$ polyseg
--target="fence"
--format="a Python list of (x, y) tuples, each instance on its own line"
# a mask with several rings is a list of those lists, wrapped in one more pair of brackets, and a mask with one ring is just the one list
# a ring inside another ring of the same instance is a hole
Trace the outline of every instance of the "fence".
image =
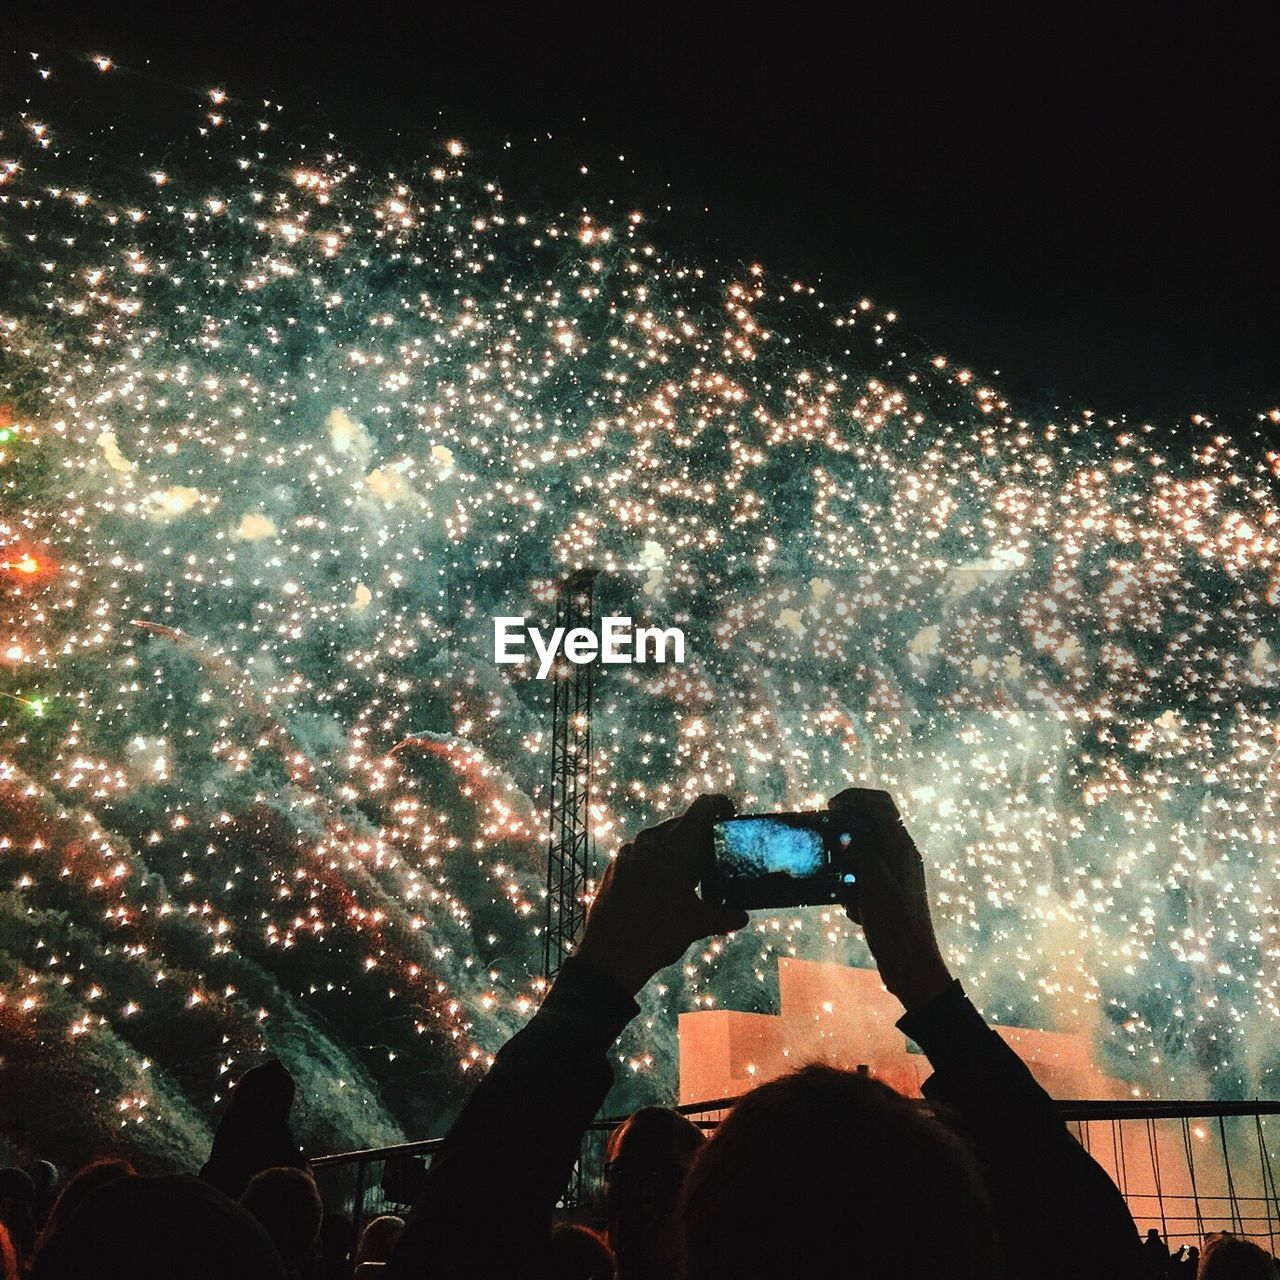
[(1060, 1112), (1080, 1141), (1111, 1176), (1124, 1195), (1141, 1233), (1154, 1226), (1172, 1244), (1201, 1244), (1207, 1235), (1222, 1232), (1253, 1239), (1274, 1254), (1280, 1234), (1280, 1211), (1275, 1170), (1280, 1161), (1280, 1102), (1247, 1102), (1059, 1102)]
[[(1274, 1253), (1280, 1240), (1280, 1201), (1274, 1169), (1280, 1165), (1280, 1102), (1062, 1101), (1056, 1105), (1072, 1132), (1110, 1175), (1125, 1196), (1140, 1233), (1155, 1226), (1172, 1245), (1201, 1244), (1207, 1235), (1224, 1231), (1251, 1238)], [(329, 1210), (350, 1215), (358, 1225), (381, 1213), (404, 1212), (412, 1202), (426, 1167), (442, 1140), (438, 1138), (390, 1147), (313, 1158), (312, 1167)], [(605, 1144), (618, 1119), (594, 1121), (584, 1138), (578, 1172), (576, 1201), (568, 1211), (577, 1220), (598, 1224), (601, 1216)], [(734, 1101), (729, 1099), (676, 1108), (701, 1126), (712, 1131)]]

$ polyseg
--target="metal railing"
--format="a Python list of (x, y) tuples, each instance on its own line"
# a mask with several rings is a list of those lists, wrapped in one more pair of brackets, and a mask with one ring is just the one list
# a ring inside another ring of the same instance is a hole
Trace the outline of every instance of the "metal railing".
[[(1202, 1244), (1207, 1236), (1223, 1231), (1254, 1239), (1274, 1254), (1280, 1241), (1280, 1207), (1275, 1170), (1280, 1169), (1280, 1101), (1235, 1102), (1122, 1100), (1118, 1101), (1069, 1100), (1056, 1103), (1061, 1117), (1084, 1147), (1096, 1158), (1125, 1196), (1140, 1233), (1154, 1226), (1171, 1245)], [(379, 1213), (405, 1213), (414, 1199), (416, 1185), (443, 1139), (435, 1139), (318, 1157), (310, 1162), (328, 1209), (350, 1215), (358, 1228)], [(573, 1218), (590, 1223), (600, 1221), (603, 1193), (604, 1150), (610, 1133), (624, 1117), (598, 1119), (586, 1131), (577, 1173), (578, 1198), (571, 1211)], [(737, 1099), (724, 1099), (674, 1108), (702, 1127), (712, 1131)]]

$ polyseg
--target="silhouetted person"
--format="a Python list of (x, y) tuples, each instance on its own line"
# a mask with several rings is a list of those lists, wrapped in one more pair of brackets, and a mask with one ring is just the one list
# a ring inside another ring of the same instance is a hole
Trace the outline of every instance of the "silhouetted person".
[(33, 1217), (38, 1231), (43, 1224), (58, 1193), (60, 1175), (56, 1166), (47, 1160), (37, 1160), (28, 1166), (27, 1171), (32, 1181), (34, 1190), (33, 1207)]
[(1209, 1240), (1201, 1254), (1198, 1273), (1199, 1280), (1278, 1280), (1279, 1275), (1271, 1256), (1254, 1243), (1227, 1235), (1221, 1235)]
[(318, 1244), (319, 1259), (316, 1271), (318, 1280), (350, 1280), (353, 1269), (353, 1257), (356, 1247), (355, 1229), (351, 1219), (342, 1214), (326, 1213), (322, 1220)]
[(425, 1187), (427, 1163), (423, 1156), (407, 1153), (393, 1153), (384, 1162), (380, 1183), (385, 1203), (400, 1205), (411, 1205), (416, 1202)]
[(213, 1187), (190, 1176), (171, 1177), (121, 1177), (93, 1191), (46, 1236), (37, 1252), (30, 1280), (286, 1280), (286, 1272), (271, 1239), (252, 1215)]
[[(645, 861), (640, 874), (650, 881), (649, 920), (632, 919), (630, 903), (634, 863), (625, 853), (607, 872), (581, 947), (566, 962), (534, 1018), (505, 1045), (446, 1136), (427, 1173), (427, 1184), (392, 1259), (390, 1280), (509, 1277), (531, 1280), (550, 1275), (548, 1254), (553, 1211), (578, 1157), (582, 1134), (598, 1110), (613, 1080), (608, 1056), (617, 1037), (639, 1010), (633, 997), (653, 973), (678, 959), (693, 940), (744, 925), (745, 913), (706, 906), (692, 890), (698, 874), (687, 857)], [(681, 849), (700, 857), (715, 809), (704, 798), (685, 816)], [(600, 953), (611, 946), (616, 966)]]
[(135, 1173), (130, 1162), (120, 1158), (108, 1157), (94, 1161), (77, 1171), (63, 1186), (47, 1216), (42, 1233), (42, 1238), (48, 1237), (66, 1217), (77, 1209), (84, 1199), (99, 1187)]
[(404, 1219), (396, 1215), (385, 1214), (372, 1219), (364, 1228), (355, 1255), (357, 1265), (365, 1262), (380, 1263), (388, 1262), (404, 1230)]
[(758, 1087), (735, 1106), (696, 1161), (686, 1183), (683, 1213), (688, 1277), (742, 1278), (802, 1275), (807, 1278), (870, 1277), (998, 1276), (1000, 1272), (994, 1215), (983, 1176), (969, 1147), (921, 1101), (906, 1098), (870, 1076), (814, 1065)]
[(618, 1280), (668, 1280), (678, 1269), (680, 1253), (677, 1211), (684, 1179), (694, 1156), (705, 1140), (701, 1130), (681, 1114), (664, 1108), (650, 1107), (638, 1111), (612, 1131), (606, 1149), (604, 1176), (607, 1238), (615, 1259)]
[[(553, 1225), (548, 1252), (548, 1273), (557, 1280), (615, 1280), (615, 1260), (609, 1249), (599, 1236), (584, 1226), (564, 1222)], [(668, 1278), (674, 1277), (674, 1273), (668, 1272)]]
[(1149, 1275), (1158, 1279), (1167, 1275), (1169, 1269), (1170, 1255), (1168, 1247), (1157, 1228), (1148, 1228), (1146, 1236), (1142, 1242), (1143, 1256)]
[(299, 1277), (316, 1262), (318, 1238), (324, 1213), (320, 1196), (313, 1178), (309, 1173), (297, 1168), (272, 1168), (253, 1175), (240, 1199), (240, 1204), (261, 1223), (274, 1243), (291, 1277)]
[[(906, 1009), (898, 1027), (925, 1052), (935, 1072), (923, 1087), (936, 1113), (852, 1072), (804, 1073), (789, 1096), (783, 1080), (736, 1124), (732, 1114), (695, 1160), (687, 1182), (683, 1220), (692, 1280), (826, 1280), (932, 1280), (940, 1274), (980, 1280), (999, 1275), (994, 1258), (1002, 1253), (1010, 1280), (1132, 1280), (1142, 1272), (1141, 1245), (1123, 1197), (1060, 1120), (1051, 1100), (1009, 1046), (986, 1025), (947, 968), (934, 938), (920, 857), (887, 793), (847, 792), (832, 801), (833, 808), (855, 802), (873, 824), (874, 836), (854, 845), (860, 900), (850, 917), (860, 924), (885, 986)], [(582, 1135), (610, 1088), (612, 1045), (638, 1009), (634, 996), (653, 975), (679, 959), (695, 940), (744, 927), (746, 913), (705, 904), (696, 892), (714, 824), (734, 811), (724, 797), (702, 797), (682, 816), (640, 833), (606, 869), (577, 952), (567, 960), (534, 1019), (503, 1048), (445, 1139), (427, 1175), (427, 1186), (392, 1261), (392, 1280), (546, 1276), (551, 1213), (575, 1163)], [(738, 1164), (716, 1150), (722, 1137), (777, 1188), (796, 1216), (772, 1218), (772, 1234), (756, 1233), (757, 1253), (734, 1247), (734, 1271), (704, 1243), (756, 1229), (734, 1200)], [(816, 1234), (809, 1205), (825, 1201), (832, 1179), (841, 1185), (874, 1187), (873, 1211), (846, 1197)], [(772, 1168), (767, 1147), (752, 1148), (774, 1108), (794, 1111), (797, 1133), (778, 1121), (788, 1141), (781, 1170)], [(901, 1141), (937, 1159), (934, 1174), (908, 1173), (889, 1149), (890, 1116)], [(814, 1096), (838, 1098), (847, 1111), (814, 1125)], [(897, 1208), (891, 1224), (918, 1222), (891, 1236), (874, 1214), (892, 1198)], [(1046, 1239), (1088, 1248), (1087, 1261), (1074, 1248), (1045, 1250)], [(964, 1224), (951, 1221), (952, 1201), (972, 1210)], [(935, 1219), (950, 1224), (951, 1238), (932, 1234)], [(830, 1130), (846, 1135), (837, 1152)], [(873, 1186), (878, 1160), (885, 1185)]]
[(228, 1106), (217, 1127), (210, 1156), (200, 1172), (200, 1177), (233, 1199), (239, 1199), (252, 1176), (269, 1168), (287, 1167), (302, 1168), (306, 1165), (289, 1125), (289, 1115), (295, 1094), (293, 1077), (279, 1060), (273, 1059), (246, 1072), (233, 1089)]

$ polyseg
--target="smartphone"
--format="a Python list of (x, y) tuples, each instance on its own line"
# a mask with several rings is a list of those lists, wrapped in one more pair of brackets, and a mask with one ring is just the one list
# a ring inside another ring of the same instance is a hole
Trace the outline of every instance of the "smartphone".
[(869, 839), (873, 830), (869, 819), (852, 809), (835, 811), (771, 813), (737, 817), (715, 824), (709, 862), (702, 877), (702, 898), (710, 904), (748, 910), (856, 902), (857, 888), (855, 861), (858, 844)]

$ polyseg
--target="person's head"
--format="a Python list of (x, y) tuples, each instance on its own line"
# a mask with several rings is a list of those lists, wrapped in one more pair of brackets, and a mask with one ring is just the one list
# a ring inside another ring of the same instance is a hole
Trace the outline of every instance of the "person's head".
[(284, 1280), (284, 1269), (276, 1249), (266, 1231), (248, 1212), (211, 1186), (191, 1177), (125, 1177), (98, 1187), (44, 1237), (31, 1268), (31, 1280), (170, 1280), (179, 1275), (184, 1280)]
[(65, 1183), (50, 1210), (43, 1229), (43, 1236), (47, 1237), (55, 1231), (59, 1223), (77, 1208), (85, 1198), (99, 1187), (134, 1174), (133, 1166), (124, 1159), (109, 1157), (94, 1161), (80, 1169)]
[(356, 1245), (354, 1222), (344, 1214), (326, 1213), (322, 1220), (318, 1242), (318, 1247), (322, 1258), (337, 1261), (350, 1259)]
[(1255, 1243), (1226, 1235), (1212, 1238), (1206, 1245), (1199, 1260), (1198, 1280), (1277, 1280), (1278, 1272), (1270, 1256)]
[(1147, 1239), (1150, 1241), (1154, 1241), (1159, 1242), (1161, 1238), (1159, 1229), (1152, 1227), (1147, 1230)]
[(287, 1267), (292, 1271), (300, 1270), (314, 1258), (324, 1212), (318, 1189), (310, 1174), (298, 1169), (281, 1167), (264, 1170), (250, 1180), (239, 1202), (260, 1222), (272, 1239)]
[(364, 1229), (356, 1252), (356, 1264), (367, 1262), (387, 1263), (405, 1227), (404, 1219), (395, 1215), (381, 1215), (371, 1220)]
[(660, 1107), (646, 1107), (634, 1113), (611, 1133), (605, 1153), (605, 1199), (608, 1239), (615, 1255), (621, 1280), (653, 1273), (670, 1273), (672, 1259), (678, 1256), (677, 1208), (683, 1183), (694, 1156), (706, 1141), (700, 1129), (679, 1113)]
[(256, 1123), (281, 1123), (287, 1121), (295, 1097), (296, 1087), (292, 1076), (282, 1062), (273, 1058), (247, 1071), (234, 1086), (228, 1107), (228, 1114), (241, 1121), (252, 1121)]
[(35, 1186), (30, 1175), (25, 1170), (15, 1167), (0, 1168), (0, 1201), (22, 1202), (29, 1205), (35, 1202)]
[(553, 1226), (549, 1245), (547, 1274), (559, 1280), (613, 1280), (615, 1274), (614, 1259), (609, 1249), (597, 1235), (584, 1226), (568, 1223), (557, 1223)]
[(32, 1181), (34, 1190), (34, 1209), (38, 1219), (42, 1219), (49, 1209), (57, 1194), (60, 1172), (52, 1162), (45, 1160), (37, 1160), (28, 1166), (27, 1171)]
[(977, 1280), (999, 1275), (996, 1227), (988, 1192), (974, 1157), (956, 1133), (921, 1103), (904, 1097), (871, 1077), (812, 1065), (754, 1090), (734, 1108), (695, 1160), (685, 1183), (681, 1214), (688, 1280), (747, 1280), (798, 1274), (817, 1280), (886, 1276), (907, 1280), (955, 1273)]

